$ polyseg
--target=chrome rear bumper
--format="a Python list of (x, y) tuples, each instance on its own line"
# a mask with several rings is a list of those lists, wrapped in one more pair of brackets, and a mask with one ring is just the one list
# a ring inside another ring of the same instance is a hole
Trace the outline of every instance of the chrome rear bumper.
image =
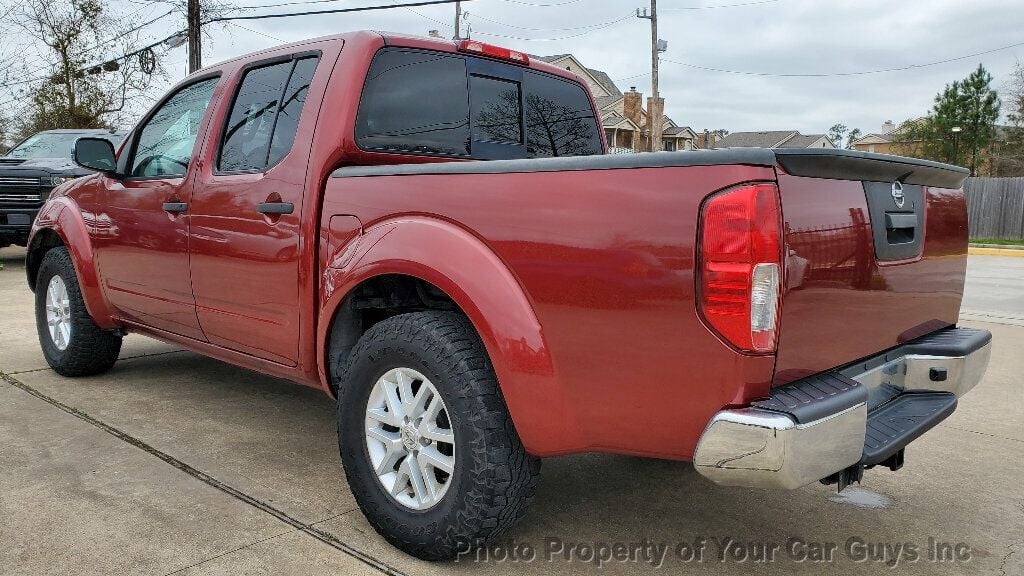
[[(991, 349), (991, 335), (985, 331), (966, 329), (948, 329), (906, 344), (892, 351), (860, 362), (838, 371), (818, 375), (773, 390), (771, 398), (744, 408), (722, 410), (713, 416), (699, 442), (694, 458), (695, 470), (718, 484), (751, 487), (793, 489), (830, 476), (858, 464), (877, 464), (868, 460), (865, 445), (871, 414), (897, 397), (928, 392), (962, 396), (980, 381), (987, 367)], [(918, 431), (904, 429), (901, 435), (893, 431), (895, 445), (884, 447), (889, 452), (899, 449), (938, 422), (933, 418)], [(872, 436), (886, 426), (870, 426)], [(876, 445), (878, 438), (867, 438)]]

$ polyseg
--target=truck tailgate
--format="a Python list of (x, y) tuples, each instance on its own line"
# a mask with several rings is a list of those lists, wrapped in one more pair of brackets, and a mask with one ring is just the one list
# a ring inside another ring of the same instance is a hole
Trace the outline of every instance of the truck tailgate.
[(961, 187), (967, 171), (950, 166), (890, 156), (861, 154), (830, 150), (777, 151), (784, 237), (785, 281), (774, 386), (780, 386), (806, 376), (856, 361), (957, 322), (965, 278), (968, 239), (966, 203)]

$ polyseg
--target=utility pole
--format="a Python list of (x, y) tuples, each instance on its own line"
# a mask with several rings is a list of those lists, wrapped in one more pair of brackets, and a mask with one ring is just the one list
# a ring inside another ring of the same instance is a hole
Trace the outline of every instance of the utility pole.
[(462, 18), (461, 2), (456, 1), (455, 4), (455, 14), (454, 29), (455, 33), (454, 38), (456, 40), (461, 40), (461, 31), (460, 26)]
[(662, 151), (663, 147), (664, 109), (664, 100), (660, 97), (659, 86), (659, 54), (667, 50), (667, 43), (659, 39), (658, 34), (657, 11), (657, 0), (651, 0), (650, 13), (645, 9), (637, 9), (637, 16), (651, 21), (652, 80), (652, 97), (649, 101), (648, 108), (648, 116), (650, 123), (650, 148), (652, 152)]
[(188, 71), (190, 74), (202, 68), (201, 37), (200, 0), (187, 0), (187, 22), (188, 44)]

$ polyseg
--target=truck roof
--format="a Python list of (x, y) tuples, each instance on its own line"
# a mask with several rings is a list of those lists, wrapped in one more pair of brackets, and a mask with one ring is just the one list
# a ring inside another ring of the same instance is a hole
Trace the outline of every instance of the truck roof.
[[(209, 66), (192, 74), (202, 74), (210, 68), (218, 68), (225, 65), (242, 61), (258, 60), (268, 53), (290, 48), (300, 48), (309, 44), (333, 41), (344, 42), (347, 47), (357, 48), (361, 45), (378, 43), (383, 39), (385, 45), (423, 49), (441, 52), (458, 53), (458, 42), (449, 39), (421, 36), (395, 32), (367, 30), (361, 30), (313, 38), (271, 47), (259, 51), (247, 54)], [(565, 69), (547, 63), (532, 57), (527, 67), (531, 69), (541, 71), (568, 79), (581, 81), (577, 75)], [(474, 55), (482, 58), (487, 56)]]

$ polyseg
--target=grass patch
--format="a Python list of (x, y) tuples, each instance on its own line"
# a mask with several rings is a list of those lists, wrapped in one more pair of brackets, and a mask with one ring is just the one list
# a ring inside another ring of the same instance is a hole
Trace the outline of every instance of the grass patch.
[(1024, 240), (1017, 240), (995, 239), (971, 239), (970, 242), (976, 244), (1006, 245), (1017, 246), (1024, 246)]

